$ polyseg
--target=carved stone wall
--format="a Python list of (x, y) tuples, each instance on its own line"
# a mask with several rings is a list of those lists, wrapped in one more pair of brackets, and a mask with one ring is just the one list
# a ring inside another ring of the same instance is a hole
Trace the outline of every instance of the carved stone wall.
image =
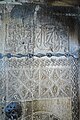
[[(77, 56), (74, 51), (78, 49), (78, 47), (77, 30), (75, 30), (77, 25), (74, 25), (74, 33), (76, 34), (70, 34), (69, 27), (71, 27), (67, 25), (56, 20), (56, 16), (48, 16), (47, 12), (46, 11), (46, 16), (44, 16), (44, 7), (33, 5), (29, 4), (31, 5), (17, 6), (2, 6), (1, 11), (0, 42), (0, 52), (2, 53), (0, 56), (0, 66), (1, 64), (0, 71), (0, 86), (1, 84), (0, 91), (0, 96), (1, 94), (0, 101), (0, 108), (4, 107), (8, 104), (13, 101), (16, 101), (21, 102), (23, 110), (23, 114), (20, 120), (79, 120), (78, 111), (78, 89), (77, 72), (78, 68), (77, 64), (78, 64)], [(5, 118), (5, 114), (0, 112), (0, 119), (3, 120), (8, 118)], [(58, 15), (58, 19), (60, 18)], [(1, 55), (5, 55), (1, 57)]]

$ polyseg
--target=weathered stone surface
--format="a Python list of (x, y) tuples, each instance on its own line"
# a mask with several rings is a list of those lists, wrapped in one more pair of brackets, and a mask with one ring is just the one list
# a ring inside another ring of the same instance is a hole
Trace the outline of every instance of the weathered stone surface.
[[(23, 113), (22, 118), (19, 119), (26, 120), (78, 120), (78, 100), (77, 102), (78, 95), (78, 91), (77, 86), (78, 88), (77, 73), (77, 60), (69, 56), (69, 57), (64, 56), (57, 58), (56, 56), (52, 57), (52, 55), (50, 58), (46, 56), (38, 58), (36, 56), (32, 58), (26, 57), (22, 58), (11, 57), (13, 58), (8, 58), (4, 57), (0, 62), (1, 67), (0, 70), (0, 77), (1, 81), (0, 88), (0, 94), (1, 106), (5, 106), (12, 101), (17, 101), (22, 103)], [(32, 11), (31, 9), (29, 14), (24, 14), (25, 8), (27, 12), (29, 6), (27, 4), (27, 7), (23, 8), (24, 6), (19, 7), (19, 8), (18, 12), (15, 13), (16, 6), (10, 7), (6, 6), (6, 12), (4, 8), (4, 12), (3, 17), (1, 16), (2, 17), (1, 22), (1, 29), (0, 29), (3, 34), (0, 34), (0, 39), (1, 45), (0, 52), (5, 54), (10, 53), (15, 55), (18, 54), (22, 54), (24, 55), (29, 53), (31, 54), (35, 53), (35, 54), (39, 53), (43, 54), (44, 53), (48, 55), (50, 52), (53, 53), (58, 53), (73, 52), (73, 53), (78, 49), (77, 30), (73, 30), (74, 34), (70, 34), (69, 31), (69, 26), (56, 20), (54, 15), (54, 17), (50, 20), (53, 20), (53, 24), (49, 22), (50, 16), (47, 15), (47, 12), (45, 17), (44, 16), (45, 13), (43, 9), (39, 8), (37, 13), (35, 6)], [(75, 26), (77, 25), (74, 25), (74, 29), (78, 29)], [(44, 18), (48, 18), (46, 22)], [(41, 12), (42, 10), (42, 14), (38, 14)], [(13, 11), (13, 14), (10, 12)], [(18, 14), (18, 16), (18, 17), (15, 16)], [(19, 14), (19, 10), (20, 10), (20, 14)], [(42, 18), (41, 20), (40, 22), (40, 18)], [(31, 17), (30, 15), (31, 12)], [(58, 18), (59, 19), (59, 15)]]

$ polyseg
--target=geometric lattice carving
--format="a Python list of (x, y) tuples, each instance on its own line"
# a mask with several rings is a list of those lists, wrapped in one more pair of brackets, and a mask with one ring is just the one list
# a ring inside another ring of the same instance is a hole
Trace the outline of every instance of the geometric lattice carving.
[(50, 69), (52, 68), (47, 69), (49, 68), (45, 69), (46, 68), (42, 69), (41, 70), (41, 76), (40, 74), (41, 78), (41, 84), (40, 82), (41, 86), (41, 96), (46, 98), (49, 97), (47, 98), (54, 97), (61, 97), (59, 96), (70, 97), (71, 95), (71, 83), (70, 79), (71, 79), (69, 75), (70, 73), (70, 71), (67, 67), (67, 71), (65, 67), (65, 70), (64, 68), (60, 69), (59, 68), (55, 69), (56, 68), (52, 69), (54, 68)]
[[(7, 75), (8, 88), (9, 92), (8, 90), (7, 100), (9, 101), (13, 99), (15, 95), (16, 97), (19, 96), (19, 100), (31, 100), (33, 98), (38, 99), (39, 97), (44, 98), (48, 98), (61, 97), (59, 96), (66, 97), (71, 97), (72, 92), (71, 91), (71, 71), (70, 66), (55, 66), (54, 68), (54, 65), (52, 66), (51, 67), (52, 63), (51, 61), (51, 65), (45, 64), (46, 63), (46, 59), (42, 60), (36, 59), (36, 60), (32, 62), (32, 66), (30, 69), (28, 65), (26, 69), (24, 65), (24, 67), (19, 69), (9, 68), (7, 68), (11, 70), (6, 71), (8, 76)], [(49, 62), (48, 59), (47, 62)], [(42, 62), (45, 61), (45, 63)], [(38, 65), (36, 64), (37, 62), (38, 64)]]
[[(37, 119), (43, 120), (47, 119), (50, 120), (55, 119), (60, 120), (58, 119), (73, 120), (78, 120), (78, 99), (77, 101), (78, 92), (76, 88), (78, 87), (77, 82), (78, 84), (77, 77), (77, 62), (71, 57), (70, 56), (67, 58), (64, 56), (58, 58), (53, 56), (50, 58), (46, 57), (38, 58), (35, 57), (30, 59), (28, 58), (15, 58), (13, 57), (9, 59), (4, 57), (4, 61), (0, 61), (0, 63), (2, 67), (2, 71), (0, 71), (1, 77), (0, 76), (1, 82), (1, 88), (0, 92), (1, 96), (1, 104), (7, 104), (12, 101), (17, 101), (22, 102), (23, 106), (23, 114), (21, 119), (24, 120), (39, 120)], [(11, 13), (7, 14), (7, 20), (4, 25), (5, 30), (4, 49), (4, 53), (18, 54), (19, 53), (23, 54), (33, 53), (37, 54), (38, 53), (50, 53), (48, 52), (54, 53), (61, 52), (66, 53), (64, 52), (69, 52), (69, 36), (68, 26), (63, 25), (62, 26), (60, 22), (55, 21), (54, 16), (52, 19), (54, 23), (52, 25), (48, 23), (48, 20), (45, 21), (42, 18), (43, 23), (44, 24), (40, 23), (40, 20), (37, 15), (38, 15), (34, 8), (34, 12), (32, 12), (31, 16), (26, 16), (19, 18), (14, 17), (14, 19), (9, 16), (10, 14)], [(22, 9), (23, 11), (20, 15), (24, 15), (24, 9)], [(43, 17), (41, 13), (39, 17)], [(48, 19), (51, 17), (47, 16)], [(6, 14), (5, 12), (5, 16), (6, 18)], [(44, 23), (46, 22), (47, 24)]]
[[(72, 98), (72, 100), (70, 100), (73, 104), (72, 103), (73, 114), (75, 111), (74, 106), (75, 101), (77, 105), (77, 102), (76, 101), (73, 100), (77, 99), (77, 92), (75, 95), (72, 90), (75, 90), (75, 83), (73, 78), (74, 78), (75, 73), (74, 71), (78, 68), (76, 68), (74, 67), (75, 70), (73, 71), (72, 65), (73, 61), (73, 58), (69, 59), (63, 58), (65, 57), (61, 58), (55, 59), (55, 57), (51, 59), (41, 58), (35, 58), (34, 61), (32, 60), (32, 65), (28, 66), (30, 65), (28, 64), (31, 60), (27, 60), (26, 63), (27, 68), (26, 69), (24, 64), (22, 67), (22, 65), (16, 68), (15, 67), (7, 66), (6, 74), (4, 75), (8, 75), (6, 77), (7, 83), (6, 100), (7, 102), (14, 101), (23, 101), (21, 102), (27, 101), (27, 102), (29, 101), (43, 99), (41, 100), (45, 99), (49, 100), (50, 99), (60, 99), (61, 97), (65, 99), (66, 97), (65, 103), (68, 98)], [(32, 112), (31, 114), (31, 118), (23, 116), (24, 119), (32, 119)], [(34, 114), (36, 120), (37, 115), (39, 117), (36, 113), (35, 115)], [(42, 116), (44, 116), (43, 119), (45, 116), (42, 111)], [(13, 58), (8, 61), (13, 61)], [(62, 107), (58, 107), (59, 111), (61, 108)], [(20, 61), (15, 60), (18, 62)], [(32, 110), (34, 107), (33, 105)], [(54, 115), (52, 116), (55, 116), (55, 112)], [(65, 108), (66, 110), (68, 109), (66, 108)], [(66, 62), (61, 62), (64, 61)], [(70, 119), (71, 120), (71, 116)], [(63, 63), (65, 64), (62, 64)], [(76, 63), (75, 64), (76, 66)], [(74, 73), (74, 76), (73, 74)], [(25, 106), (25, 103), (24, 104)], [(41, 115), (40, 116), (41, 118)], [(74, 118), (74, 115), (73, 116)]]

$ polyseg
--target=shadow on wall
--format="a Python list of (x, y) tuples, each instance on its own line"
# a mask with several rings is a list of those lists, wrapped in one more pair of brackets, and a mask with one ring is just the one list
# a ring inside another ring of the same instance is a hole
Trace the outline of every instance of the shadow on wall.
[(71, 5), (75, 6), (80, 4), (80, 1), (78, 0), (75, 1), (71, 0), (43, 0), (46, 2), (53, 5), (56, 3), (58, 6), (61, 2), (61, 5)]
[[(55, 24), (55, 20), (56, 21), (62, 24), (62, 26), (69, 26), (70, 32), (70, 33), (74, 33), (75, 25), (75, 24), (79, 22), (77, 14), (78, 14), (78, 9), (77, 9), (73, 7), (52, 7), (44, 5), (39, 5), (39, 9), (36, 11), (36, 4), (31, 4), (27, 3), (29, 4), (23, 4), (22, 6), (18, 5), (15, 5), (11, 12), (11, 17), (14, 18), (28, 19), (33, 18), (34, 20), (34, 16), (35, 12), (38, 12), (37, 13), (38, 24), (44, 24), (42, 23), (47, 24), (45, 23), (51, 24)], [(69, 14), (69, 16), (64, 15), (66, 14)], [(72, 15), (73, 14), (76, 16), (72, 16)], [(36, 23), (37, 25), (37, 20)], [(70, 15), (71, 13), (71, 16)]]

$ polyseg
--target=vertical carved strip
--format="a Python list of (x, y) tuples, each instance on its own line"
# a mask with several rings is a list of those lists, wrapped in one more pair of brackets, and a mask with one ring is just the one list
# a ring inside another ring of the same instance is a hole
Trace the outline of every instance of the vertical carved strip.
[(78, 60), (76, 59), (72, 59), (71, 62), (72, 60), (71, 64), (72, 70), (71, 68), (72, 74), (71, 73), (72, 77), (72, 82), (71, 80), (72, 84), (72, 120), (79, 120), (79, 107), (78, 102), (79, 104), (78, 97), (78, 89), (79, 91), (78, 86)]

